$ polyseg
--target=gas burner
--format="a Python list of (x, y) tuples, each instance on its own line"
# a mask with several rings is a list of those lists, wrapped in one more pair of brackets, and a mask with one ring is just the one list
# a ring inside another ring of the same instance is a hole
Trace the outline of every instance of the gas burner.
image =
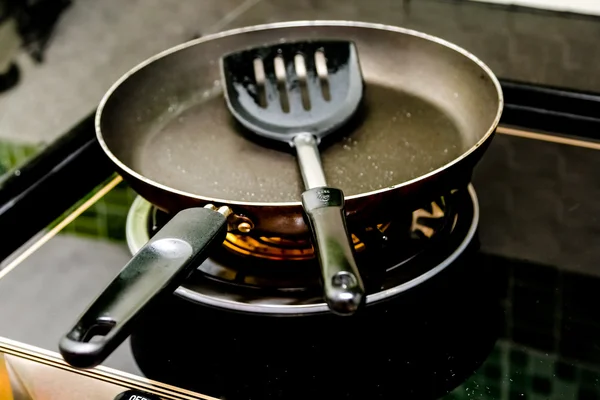
[[(257, 398), (273, 399), (292, 398), (440, 398), (465, 381), (489, 354), (497, 338), (503, 316), (495, 290), (489, 290), (493, 278), (477, 251), (475, 236), (479, 212), (474, 189), (470, 188), (453, 193), (451, 203), (455, 208), (451, 232), (438, 236), (439, 241), (424, 240), (432, 246), (409, 261), (380, 255), (378, 251), (366, 245), (359, 258), (361, 274), (376, 269), (384, 271), (379, 283), (371, 285), (366, 307), (351, 317), (341, 317), (329, 312), (321, 297), (321, 291), (267, 290), (257, 283), (254, 289), (219, 280), (205, 272), (216, 261), (208, 260), (177, 292), (177, 296), (167, 296), (140, 319), (131, 335), (131, 347), (137, 364), (146, 377), (197, 391), (216, 398), (238, 399)], [(283, 273), (289, 269), (278, 267), (270, 271)], [(263, 260), (261, 266), (267, 261), (277, 264), (294, 262)], [(248, 264), (237, 265), (245, 270)], [(390, 231), (390, 241), (396, 241)]]
[[(352, 239), (356, 252), (360, 254), (368, 247), (380, 249), (392, 240), (396, 243), (400, 241), (404, 242), (402, 248), (409, 252), (418, 252), (427, 242), (450, 232), (456, 219), (456, 214), (446, 198), (442, 197), (426, 207), (415, 211), (411, 214), (392, 217), (391, 221), (364, 227), (350, 227)], [(280, 261), (298, 261), (314, 259), (314, 253), (310, 240), (304, 239), (260, 236), (249, 234), (240, 234), (228, 233), (223, 247), (233, 254), (245, 258), (255, 258)], [(142, 198), (138, 197), (132, 206), (132, 212), (135, 217), (128, 229), (127, 236), (131, 252), (135, 253), (142, 246), (161, 228), (170, 220), (171, 216), (153, 206)]]
[[(322, 298), (319, 269), (309, 241), (228, 233), (224, 245), (199, 267), (185, 283), (176, 290), (176, 294), (193, 302), (251, 313), (284, 314), (327, 312), (327, 307)], [(444, 269), (459, 256), (472, 239), (478, 223), (478, 205), (474, 189), (470, 185), (467, 190), (457, 190), (408, 215), (394, 218), (386, 223), (363, 227), (349, 226), (356, 251), (356, 260), (365, 281), (368, 294), (367, 303), (377, 302), (402, 292), (427, 280)], [(159, 210), (139, 196), (134, 202), (128, 214), (126, 236), (130, 251), (134, 254), (170, 219), (169, 215)]]

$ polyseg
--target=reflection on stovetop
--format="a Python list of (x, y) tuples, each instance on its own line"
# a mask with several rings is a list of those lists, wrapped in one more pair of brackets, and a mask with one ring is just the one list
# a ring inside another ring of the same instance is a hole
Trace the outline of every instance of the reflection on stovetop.
[[(444, 277), (444, 287), (429, 288), (410, 297), (391, 302), (354, 325), (342, 320), (323, 320), (301, 321), (236, 316), (198, 307), (175, 297), (152, 312), (132, 337), (134, 356), (140, 368), (148, 376), (221, 398), (284, 398), (316, 395), (315, 388), (327, 389), (330, 399), (349, 392), (371, 398), (435, 398), (449, 391), (447, 398), (478, 398), (489, 399), (512, 398), (597, 398), (600, 394), (600, 351), (595, 341), (600, 335), (596, 305), (600, 299), (600, 280), (544, 266), (482, 254), (472, 247), (463, 259), (462, 273)], [(355, 332), (347, 337), (341, 333)]]
[[(364, 249), (355, 256), (366, 287), (368, 308), (374, 304), (391, 299), (423, 284), (451, 266), (473, 240), (479, 216), (474, 188), (465, 188), (415, 211), (408, 218), (408, 224), (398, 226), (391, 222), (383, 234), (384, 240), (363, 240)], [(247, 270), (244, 260), (227, 258), (219, 260), (215, 258), (202, 265), (196, 273), (192, 275), (178, 295), (193, 302), (242, 311), (276, 314), (302, 314), (328, 311), (323, 301), (321, 285), (318, 278), (320, 274), (318, 264), (312, 259), (291, 269), (288, 261), (267, 269), (255, 267)], [(223, 261), (235, 261), (228, 280), (224, 280), (213, 274), (216, 265), (223, 265)], [(276, 287), (272, 284), (257, 286), (280, 274), (288, 275), (286, 281), (294, 284)], [(306, 275), (305, 285), (299, 285), (295, 276)], [(278, 274), (273, 267), (278, 267)], [(366, 238), (359, 233), (359, 237)]]
[[(501, 318), (495, 292), (487, 290), (485, 266), (477, 262), (477, 242), (473, 238), (479, 215), (477, 200), (473, 188), (453, 192), (407, 215), (401, 215), (375, 227), (349, 227), (357, 250), (357, 261), (370, 293), (367, 307), (360, 315), (350, 318), (340, 318), (306, 307), (322, 302), (317, 278), (319, 274), (315, 260), (304, 257), (306, 243), (260, 237), (243, 238), (230, 233), (221, 251), (202, 264), (171, 300), (151, 311), (131, 337), (135, 360), (148, 377), (211, 395), (226, 398), (285, 398), (325, 396), (332, 398), (380, 397), (387, 398), (408, 395), (420, 398), (435, 398), (447, 393), (464, 382), (489, 354), (498, 335)], [(128, 213), (127, 236), (130, 249), (134, 254), (170, 217), (138, 197)], [(199, 359), (200, 373), (209, 379), (197, 380), (198, 366), (188, 373)], [(446, 263), (437, 275), (431, 272)], [(168, 371), (161, 366), (168, 362)]]
[[(577, 298), (577, 275), (548, 267), (482, 254), (474, 243), (454, 267), (433, 283), (420, 287), (353, 320), (328, 317), (271, 318), (264, 315), (258, 317), (219, 311), (196, 304), (189, 298), (175, 296), (149, 313), (131, 339), (134, 356), (141, 370), (149, 377), (221, 398), (293, 398), (307, 396), (389, 398), (436, 398), (450, 391), (449, 397), (499, 398), (554, 395), (560, 398), (596, 392), (596, 388), (576, 381), (591, 376), (600, 377), (591, 366), (600, 364), (593, 342), (581, 345), (581, 335), (595, 326), (593, 314), (578, 322), (579, 330), (570, 335), (572, 315), (583, 310), (580, 303), (594, 289), (590, 287)], [(207, 277), (195, 275), (184, 287), (201, 292)]]
[[(445, 303), (452, 297), (424, 296), (423, 303), (415, 302), (390, 325), (359, 326), (357, 337), (337, 339), (338, 326), (326, 322), (293, 330), (291, 324), (257, 323), (237, 318), (236, 323), (208, 310), (200, 317), (195, 307), (175, 297), (157, 308), (158, 325), (143, 324), (149, 336), (136, 335), (133, 345), (145, 373), (215, 394), (226, 392), (232, 396), (254, 390), (262, 381), (266, 392), (275, 397), (285, 381), (294, 383), (294, 372), (307, 379), (296, 385), (298, 395), (315, 386), (312, 370), (321, 377), (331, 363), (300, 371), (296, 366), (280, 372), (288, 353), (270, 354), (273, 364), (252, 367), (266, 345), (291, 349), (289, 355), (308, 365), (307, 359), (325, 354), (332, 360), (343, 360), (346, 373), (332, 369), (341, 392), (347, 385), (362, 388), (374, 383), (373, 361), (384, 360), (381, 351), (366, 355), (368, 364), (350, 358), (354, 343), (368, 343), (368, 348), (385, 351), (388, 337), (404, 338), (390, 354), (406, 351), (390, 359), (403, 374), (383, 377), (386, 388), (395, 385), (404, 388), (405, 397), (434, 396), (468, 380), (448, 394), (446, 399), (600, 399), (600, 311), (600, 248), (597, 244), (600, 188), (598, 152), (586, 149), (498, 135), (476, 170), (474, 180), (479, 195), (482, 219), (479, 234), (482, 249), (476, 256), (486, 273), (480, 286), (459, 291), (452, 303), (465, 308), (457, 311)], [(248, 12), (225, 18), (226, 28), (283, 19), (335, 18), (372, 20), (427, 31), (462, 45), (476, 53), (502, 77), (594, 90), (600, 88), (600, 77), (592, 61), (599, 25), (596, 19), (485, 6), (471, 2), (428, 1), (363, 3), (299, 1), (292, 7), (285, 2), (265, 0), (253, 3)], [(74, 321), (80, 311), (129, 259), (125, 238), (125, 217), (134, 192), (121, 184), (0, 281), (0, 335), (53, 350), (65, 328)], [(148, 43), (154, 47), (181, 34), (171, 29), (156, 35), (133, 35), (143, 46), (122, 46), (123, 41), (106, 41), (102, 55), (118, 61), (148, 52)], [(224, 8), (237, 7), (235, 0), (204, 11), (190, 1), (185, 7), (163, 7), (169, 16), (185, 15), (186, 25), (207, 34), (218, 26), (209, 21)], [(127, 13), (111, 12), (100, 23), (114, 25), (113, 36), (145, 29), (156, 30), (153, 23), (129, 26)], [(107, 363), (128, 372), (139, 374), (127, 342)], [(568, 125), (578, 135), (572, 124), (553, 125), (547, 113), (537, 113), (528, 126), (558, 131)], [(73, 179), (64, 179), (74, 188), (84, 184), (78, 178), (82, 169), (92, 174), (99, 168), (98, 157), (88, 157), (92, 167), (77, 166)], [(31, 117), (5, 118), (19, 135), (27, 132)], [(331, 334), (328, 345), (307, 349), (306, 337)], [(52, 112), (36, 130), (53, 133), (52, 120), (63, 121), (65, 117)], [(496, 311), (500, 324), (492, 352), (485, 342), (495, 340), (488, 329)], [(18, 90), (6, 104), (36, 98), (27, 90)], [(512, 94), (504, 85), (507, 104), (531, 101), (518, 93)], [(103, 25), (84, 23), (82, 37), (90, 39)], [(34, 196), (25, 214), (39, 219), (38, 196)], [(84, 11), (92, 2), (75, 2), (78, 17), (97, 14)], [(190, 331), (170, 330), (166, 323), (185, 316), (179, 327)], [(88, 69), (98, 76), (93, 57), (87, 57), (82, 78)], [(50, 194), (66, 194), (68, 184), (51, 186)], [(104, 89), (97, 84), (87, 102), (90, 106)], [(85, 93), (73, 89), (72, 104), (80, 104)], [(176, 358), (168, 358), (166, 352), (176, 346), (184, 349)], [(153, 16), (152, 8), (138, 1), (140, 11)], [(507, 108), (505, 115), (523, 112), (527, 107)], [(178, 377), (175, 364), (191, 366)], [(362, 396), (369, 399), (383, 393), (384, 388)], [(597, 106), (580, 111), (594, 117)], [(433, 329), (417, 335), (426, 323)], [(456, 357), (445, 360), (434, 351)], [(122, 8), (120, 1), (104, 7)], [(237, 334), (249, 338), (240, 345)], [(580, 104), (567, 97), (569, 107)], [(63, 40), (62, 48), (75, 48)], [(405, 354), (409, 363), (399, 365)], [(105, 72), (99, 81), (108, 82)], [(117, 52), (110, 46), (118, 42)], [(450, 382), (435, 377), (440, 374)], [(429, 369), (429, 375), (418, 374)], [(117, 67), (123, 62), (110, 62)]]
[[(424, 295), (406, 307), (407, 314), (384, 326), (368, 320), (356, 330), (358, 338), (332, 336), (348, 324), (312, 323), (294, 330), (292, 323), (253, 322), (246, 318), (234, 320), (206, 308), (200, 316), (197, 307), (174, 296), (151, 312), (132, 340), (139, 368), (146, 374), (216, 394), (228, 389), (232, 394), (244, 392), (235, 382), (251, 391), (261, 378), (275, 394), (283, 381), (295, 383), (292, 376), (278, 375), (286, 353), (269, 355), (273, 363), (250, 369), (250, 356), (257, 358), (266, 344), (287, 345), (286, 338), (299, 345), (290, 347), (291, 356), (302, 359), (325, 355), (348, 361), (347, 347), (382, 349), (390, 337), (410, 339), (414, 345), (405, 351), (410, 363), (395, 368), (408, 377), (424, 369), (427, 363), (440, 365), (436, 373), (452, 370), (456, 380), (448, 383), (437, 382), (432, 390), (451, 391), (445, 399), (522, 399), (591, 399), (600, 397), (600, 316), (596, 306), (600, 301), (600, 279), (597, 272), (598, 246), (593, 246), (597, 233), (598, 202), (593, 202), (597, 191), (597, 151), (498, 135), (474, 176), (481, 209), (480, 237), (482, 250), (472, 252), (485, 273), (479, 284), (467, 288), (458, 280), (457, 298), (450, 297), (448, 288)], [(130, 257), (125, 242), (125, 219), (136, 193), (122, 183), (71, 223), (59, 235), (40, 248), (0, 282), (0, 335), (53, 350), (64, 330)], [(133, 373), (139, 373), (129, 347), (124, 345), (108, 364)], [(349, 383), (363, 389), (374, 382), (369, 365), (346, 362), (350, 373), (361, 367), (366, 376), (364, 383)], [(408, 391), (419, 384), (421, 390), (428, 386), (423, 379), (392, 376)], [(306, 347), (306, 340), (328, 334), (331, 339), (327, 346)], [(459, 355), (445, 363), (432, 352)], [(178, 376), (176, 367), (187, 363), (191, 369)], [(177, 346), (185, 351), (169, 358), (167, 353)], [(495, 317), (498, 323), (496, 333), (487, 330)], [(397, 352), (404, 351), (406, 341), (397, 341)], [(379, 355), (375, 353), (366, 355), (372, 365)], [(427, 345), (416, 346), (423, 337), (431, 339)], [(426, 323), (432, 330), (417, 334)], [(298, 386), (306, 392), (310, 379)], [(294, 369), (290, 370), (307, 377), (309, 372)], [(180, 325), (170, 329), (169, 322), (177, 320)], [(322, 374), (325, 366), (310, 367)], [(393, 377), (384, 376), (388, 389)], [(470, 345), (458, 333), (473, 339)], [(219, 381), (214, 374), (227, 372)], [(423, 354), (423, 362), (418, 361), (417, 352)], [(243, 333), (247, 339), (239, 344)]]
[[(390, 215), (386, 222), (364, 226), (349, 225), (356, 253), (356, 259), (369, 294), (369, 302), (391, 296), (402, 285), (422, 278), (425, 273), (433, 274), (432, 269), (461, 253), (462, 243), (471, 241), (479, 215), (473, 188), (465, 188), (446, 195), (412, 212)], [(199, 267), (197, 271), (177, 293), (193, 301), (209, 300), (212, 304), (234, 301), (239, 307), (261, 308), (259, 304), (294, 305), (321, 303), (322, 292), (319, 269), (310, 242), (304, 238), (285, 238), (228, 233), (224, 245)], [(138, 196), (133, 203), (127, 217), (127, 241), (132, 254), (137, 252), (171, 217)]]
[(389, 301), (377, 304), (350, 318), (341, 318), (328, 314), (288, 317), (261, 316), (226, 312), (192, 303), (174, 296), (147, 314), (131, 338), (134, 358), (146, 376), (214, 396), (227, 399), (352, 398), (437, 398), (463, 383), (488, 356), (500, 331), (501, 314), (495, 291), (489, 290), (491, 273), (479, 261), (477, 252), (472, 248), (458, 261), (434, 279)]

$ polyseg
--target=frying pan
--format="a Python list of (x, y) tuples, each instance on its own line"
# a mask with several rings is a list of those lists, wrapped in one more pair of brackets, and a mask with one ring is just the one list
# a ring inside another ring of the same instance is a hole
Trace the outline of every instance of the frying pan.
[(96, 116), (96, 131), (102, 148), (128, 183), (143, 197), (161, 209), (175, 215), (169, 223), (143, 247), (91, 305), (58, 345), (65, 360), (76, 367), (90, 367), (102, 362), (127, 335), (137, 314), (161, 294), (172, 292), (185, 277), (207, 257), (212, 247), (224, 241), (226, 230), (241, 234), (286, 237), (303, 237), (309, 235), (299, 199), (304, 187), (293, 155), (249, 141), (229, 113), (222, 94), (218, 61), (224, 54), (263, 44), (311, 39), (345, 39), (356, 44), (366, 89), (360, 117), (342, 138), (322, 150), (322, 163), (330, 185), (341, 188), (346, 196), (346, 210), (348, 225), (388, 221), (397, 213), (415, 210), (417, 205), (469, 183), (473, 169), (492, 139), (504, 105), (500, 85), (492, 71), (472, 54), (444, 40), (402, 28), (367, 23), (339, 21), (304, 21), (256, 26), (224, 32), (182, 44), (157, 55), (137, 66), (115, 83), (102, 100)]

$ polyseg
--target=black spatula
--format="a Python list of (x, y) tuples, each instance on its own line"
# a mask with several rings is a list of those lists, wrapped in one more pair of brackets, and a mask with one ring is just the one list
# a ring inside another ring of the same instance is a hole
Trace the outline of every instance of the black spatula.
[(335, 313), (345, 315), (354, 313), (364, 300), (364, 286), (354, 259), (353, 248), (346, 226), (344, 208), (344, 195), (341, 190), (327, 186), (320, 159), (318, 145), (322, 138), (336, 131), (354, 114), (362, 98), (363, 92), (363, 82), (355, 44), (347, 41), (306, 41), (290, 43), (285, 43), (250, 49), (225, 56), (221, 61), (222, 80), (226, 83), (225, 95), (229, 109), (239, 122), (257, 135), (273, 141), (288, 143), (295, 148), (306, 190), (302, 195), (302, 201), (313, 235), (313, 244), (320, 263), (326, 300), (331, 310)]

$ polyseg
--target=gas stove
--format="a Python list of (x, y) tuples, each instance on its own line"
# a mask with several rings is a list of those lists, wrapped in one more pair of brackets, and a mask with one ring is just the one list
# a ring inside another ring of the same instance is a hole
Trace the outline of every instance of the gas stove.
[[(498, 336), (501, 317), (497, 292), (484, 290), (491, 282), (485, 262), (478, 256), (477, 227), (479, 219), (479, 206), (473, 185), (454, 192), (410, 213), (373, 227), (350, 227), (360, 269), (365, 278), (368, 296), (365, 311), (351, 318), (339, 318), (331, 315), (322, 298), (318, 268), (308, 242), (229, 234), (221, 250), (201, 265), (169, 301), (157, 307), (141, 321), (130, 338), (134, 359), (145, 375), (221, 398), (300, 398), (324, 396), (335, 398), (386, 398), (393, 396), (439, 397), (460, 385), (489, 355)], [(128, 212), (126, 236), (129, 249), (134, 254), (169, 217), (138, 196)], [(475, 320), (470, 316), (476, 309), (481, 316)], [(448, 325), (458, 324), (449, 333)], [(197, 379), (199, 373), (208, 379)]]
[[(593, 230), (594, 220), (579, 214), (577, 204), (587, 204), (589, 165), (595, 163), (595, 142), (503, 125), (469, 188), (457, 190), (405, 215), (398, 215), (377, 226), (353, 226), (350, 230), (369, 293), (368, 312), (349, 319), (332, 318), (322, 301), (311, 248), (307, 241), (229, 233), (220, 251), (202, 264), (172, 296), (155, 307), (140, 320), (130, 339), (104, 364), (145, 377), (125, 381), (134, 388), (147, 381), (223, 398), (319, 396), (394, 398), (401, 395), (422, 398), (478, 396), (494, 399), (511, 395), (546, 396), (549, 392), (566, 398), (594, 393), (598, 358), (593, 333), (597, 329), (594, 311), (587, 304), (600, 282), (588, 260), (593, 260), (593, 249), (575, 254), (569, 249)], [(70, 288), (67, 296), (50, 293), (34, 296), (50, 309), (65, 308), (64, 298), (78, 299), (60, 314), (59, 322), (40, 321), (56, 340), (90, 298), (170, 217), (134, 193), (117, 175), (95, 188), (6, 264), (3, 272), (15, 268), (0, 284), (17, 286), (20, 272), (53, 258), (51, 248), (66, 249), (60, 242), (74, 235), (92, 237), (81, 256), (79, 281), (89, 298)], [(570, 231), (550, 236), (561, 243), (561, 248), (537, 248), (545, 227), (555, 225), (555, 215), (549, 213), (557, 203), (570, 206), (558, 218), (570, 217)], [(368, 368), (357, 364), (356, 369), (331, 369), (331, 357), (336, 357), (336, 365), (356, 365), (356, 359), (367, 360)], [(60, 273), (60, 262), (54, 261), (47, 266), (48, 278)], [(556, 175), (554, 157), (564, 157), (565, 170)], [(572, 262), (552, 265), (544, 260), (569, 256)], [(105, 276), (92, 284), (89, 276), (108, 267)], [(545, 158), (541, 165), (526, 162), (534, 153)], [(21, 294), (11, 298), (31, 297), (35, 285)], [(114, 246), (106, 248), (106, 238), (120, 247), (118, 258)], [(550, 197), (542, 190), (550, 190), (568, 197)], [(343, 391), (337, 382), (347, 379)], [(51, 340), (42, 347), (56, 346)], [(528, 183), (535, 192), (525, 191)]]
[[(369, 294), (366, 311), (349, 318), (332, 317), (323, 304), (312, 249), (307, 240), (259, 236), (247, 231), (228, 235), (221, 249), (195, 270), (182, 286), (143, 315), (129, 339), (99, 367), (83, 371), (68, 366), (57, 354), (59, 340), (87, 305), (170, 217), (143, 200), (112, 169), (95, 138), (93, 112), (49, 146), (11, 150), (0, 142), (0, 163), (10, 169), (0, 180), (0, 261), (0, 392), (10, 384), (13, 394), (68, 391), (60, 398), (88, 396), (110, 400), (116, 396), (173, 399), (212, 398), (235, 399), (343, 398), (546, 399), (600, 399), (600, 317), (596, 305), (600, 300), (600, 248), (597, 244), (600, 209), (598, 84), (592, 65), (586, 58), (594, 47), (598, 25), (595, 19), (485, 6), (474, 2), (407, 1), (390, 12), (390, 2), (322, 5), (297, 3), (291, 15), (279, 1), (248, 2), (206, 32), (288, 17), (374, 20), (426, 31), (466, 46), (491, 65), (501, 78), (506, 104), (499, 130), (471, 180), (472, 184), (374, 226), (352, 226), (353, 241)], [(198, 28), (198, 19), (189, 17), (194, 33)], [(19, 95), (17, 86), (5, 95)], [(130, 45), (126, 52), (145, 47)], [(57, 40), (70, 35), (64, 30)]]
[[(400, 396), (498, 399), (513, 396), (534, 398), (592, 396), (597, 392), (596, 379), (600, 379), (600, 357), (596, 346), (597, 316), (593, 306), (600, 286), (596, 247), (590, 245), (596, 227), (593, 195), (598, 188), (594, 173), (599, 145), (589, 138), (551, 134), (522, 127), (502, 125), (471, 185), (376, 226), (351, 227), (360, 269), (364, 270), (369, 293), (368, 312), (349, 319), (330, 318), (318, 292), (318, 273), (307, 242), (280, 238), (229, 234), (220, 251), (203, 263), (175, 293), (143, 316), (132, 335), (101, 367), (84, 373), (106, 383), (117, 379), (121, 386), (178, 398), (190, 392), (225, 398), (283, 398), (326, 395), (396, 398)], [(82, 186), (61, 192), (77, 200), (53, 222), (28, 241), (2, 263), (0, 290), (1, 311), (2, 335), (14, 341), (2, 341), (2, 352), (74, 372), (54, 353), (59, 339), (85, 306), (169, 217), (142, 199), (117, 176), (110, 176), (81, 195)], [(47, 175), (11, 204), (17, 209), (49, 192), (70, 173), (73, 180), (83, 165), (102, 165), (99, 149), (84, 146), (76, 158), (52, 171), (62, 179)], [(34, 321), (20, 313), (21, 307), (38, 312)], [(21, 177), (30, 178), (39, 168), (22, 169)], [(50, 209), (66, 202), (64, 196), (49, 202)], [(51, 160), (40, 158), (45, 170)], [(332, 365), (354, 366), (336, 370)], [(76, 143), (81, 146), (81, 127)], [(345, 379), (344, 390), (338, 384)]]
[[(411, 396), (421, 398), (508, 398), (512, 396), (532, 398), (594, 396), (600, 373), (600, 355), (597, 350), (598, 319), (594, 306), (600, 284), (597, 247), (589, 245), (595, 236), (597, 180), (594, 173), (600, 145), (584, 135), (550, 134), (524, 126), (537, 120), (516, 118), (508, 103), (507, 114), (513, 126), (502, 125), (470, 185), (376, 226), (352, 226), (350, 230), (369, 293), (366, 312), (349, 319), (332, 318), (322, 302), (311, 248), (307, 241), (229, 233), (220, 251), (200, 266), (176, 292), (143, 316), (130, 338), (100, 367), (84, 373), (101, 382), (120, 382), (119, 390), (134, 388), (169, 398), (181, 398), (190, 392), (225, 398), (283, 398), (328, 395), (388, 398)], [(57, 156), (37, 158), (37, 163), (21, 169), (20, 178), (37, 181), (3, 207), (4, 222), (23, 214), (11, 213), (44, 196), (50, 199), (41, 220), (72, 198), (69, 208), (2, 262), (0, 292), (1, 309), (2, 335), (1, 350), (6, 354), (81, 374), (61, 361), (55, 350), (59, 339), (81, 311), (155, 231), (170, 218), (141, 198), (107, 168), (106, 181), (65, 188), (61, 197), (47, 197), (69, 178), (72, 182), (85, 165), (103, 166), (100, 149), (94, 147), (92, 119), (75, 129), (72, 138), (51, 151), (66, 152), (70, 145), (79, 148), (69, 160), (50, 169)], [(6, 246), (32, 227), (15, 223), (15, 237), (6, 237)], [(37, 313), (34, 321), (20, 313), (23, 307)], [(4, 188), (18, 188), (24, 181), (10, 179)], [(512, 83), (505, 83), (509, 96), (514, 95)], [(41, 210), (29, 208), (33, 216)], [(81, 139), (89, 132), (90, 142)]]
[[(225, 309), (258, 314), (293, 315), (328, 312), (327, 304), (323, 303), (319, 269), (309, 240), (259, 236), (229, 232), (221, 250), (200, 266), (186, 284), (176, 290), (177, 295), (192, 302)], [(349, 227), (357, 256), (357, 262), (365, 279), (368, 293), (367, 306), (398, 295), (432, 278), (454, 262), (474, 239), (479, 217), (479, 208), (474, 188), (470, 186), (461, 190), (456, 190), (410, 213), (391, 217), (391, 221), (373, 226)], [(126, 225), (126, 238), (130, 253), (135, 254), (170, 219), (169, 215), (159, 210), (141, 197), (136, 197), (128, 213)]]

